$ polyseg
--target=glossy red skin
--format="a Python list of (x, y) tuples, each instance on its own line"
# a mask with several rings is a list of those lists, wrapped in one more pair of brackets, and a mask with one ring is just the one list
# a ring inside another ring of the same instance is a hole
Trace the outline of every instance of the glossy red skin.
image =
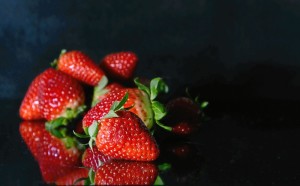
[(158, 174), (158, 171), (155, 165), (147, 162), (124, 161), (113, 161), (105, 164), (96, 171), (95, 178), (95, 184), (98, 185), (153, 185), (155, 181)]
[(19, 114), (22, 119), (27, 120), (38, 120), (43, 118), (40, 111), (39, 106), (39, 99), (38, 97), (39, 85), (41, 78), (43, 75), (43, 73), (41, 73), (32, 81), (23, 99), (19, 110)]
[[(83, 178), (88, 178), (88, 174), (89, 170), (85, 168), (73, 168), (72, 171), (65, 175), (60, 177), (55, 181), (55, 185), (72, 186), (78, 179)], [(77, 182), (76, 185), (84, 185), (84, 180)]]
[(39, 98), (39, 105), (40, 111), (43, 117), (47, 120), (52, 120), (64, 115), (67, 108), (75, 109), (80, 106), (84, 104), (85, 99), (85, 95), (83, 89), (81, 85), (78, 81), (71, 77), (59, 71), (50, 68), (43, 72), (43, 75), (39, 84), (40, 87), (38, 96)]
[(129, 95), (128, 99), (124, 105), (124, 108), (133, 107), (129, 110), (136, 114), (142, 119), (144, 123), (148, 126), (152, 125), (152, 110), (150, 110), (144, 100), (149, 100), (149, 97), (142, 91), (136, 88), (126, 88), (128, 89), (124, 89), (112, 91), (100, 102), (87, 112), (83, 119), (83, 127), (86, 128), (90, 126), (94, 121), (98, 121), (99, 122), (102, 118), (102, 117), (108, 113), (112, 105), (115, 101), (119, 101), (123, 98), (127, 91)]
[(179, 122), (179, 123), (172, 127), (172, 132), (176, 134), (183, 135), (188, 135), (194, 132), (195, 130), (195, 126), (192, 125), (196, 125), (195, 124), (188, 122), (186, 122), (182, 121), (184, 122)]
[(125, 87), (118, 83), (114, 82), (115, 83), (111, 83), (107, 85), (104, 89), (104, 94), (100, 95), (98, 98), (99, 101), (103, 100), (109, 93), (113, 91), (117, 91), (122, 89), (125, 88)]
[(156, 141), (140, 118), (132, 112), (126, 111), (118, 111), (117, 114), (119, 117), (110, 118), (106, 119), (102, 119), (99, 125), (99, 130), (96, 139), (96, 145), (99, 151), (108, 156), (114, 159), (120, 159), (142, 161), (152, 161), (157, 159), (159, 155), (159, 150)]
[(109, 55), (105, 56), (100, 65), (109, 75), (120, 80), (127, 80), (131, 78), (132, 78), (134, 71), (135, 71), (138, 60), (138, 58), (135, 53), (131, 52), (120, 52), (116, 53), (108, 54)]
[(111, 159), (110, 157), (103, 154), (103, 153), (98, 150), (96, 146), (93, 146), (93, 151), (89, 148), (86, 149), (82, 156), (82, 164), (86, 167), (91, 168), (95, 171), (96, 170), (104, 163), (110, 160)]
[(20, 124), (19, 130), (22, 137), (30, 151), (33, 155), (36, 160), (38, 161), (42, 176), (45, 182), (50, 183), (54, 182), (57, 178), (71, 171), (71, 169), (75, 167), (80, 165), (80, 152), (77, 148), (73, 147), (69, 149), (66, 148), (63, 142), (59, 139), (51, 135), (45, 128), (45, 122), (41, 121), (35, 121), (37, 122), (29, 121), (25, 121)]
[(58, 70), (59, 70), (71, 76), (76, 79), (81, 81), (87, 84), (92, 86), (96, 86), (105, 75), (101, 68), (88, 56), (82, 52), (80, 51), (69, 51), (60, 56), (58, 60), (57, 66)]

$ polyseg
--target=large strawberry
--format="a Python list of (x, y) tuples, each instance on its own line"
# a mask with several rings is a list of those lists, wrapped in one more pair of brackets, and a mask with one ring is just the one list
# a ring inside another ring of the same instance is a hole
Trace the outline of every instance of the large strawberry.
[(32, 81), (23, 99), (19, 110), (19, 114), (22, 119), (27, 120), (36, 120), (41, 119), (43, 118), (40, 111), (39, 104), (38, 91), (39, 93), (39, 84), (43, 75), (44, 74), (40, 74)]
[(96, 86), (102, 79), (102, 78), (106, 79), (106, 77), (104, 73), (95, 63), (91, 58), (82, 52), (77, 50), (66, 52), (66, 50), (62, 50), (62, 52), (58, 59), (54, 61), (53, 65), (56, 65), (58, 70), (59, 70), (87, 84), (92, 86)]
[(97, 185), (153, 185), (156, 179), (158, 174), (158, 170), (154, 164), (146, 162), (123, 161), (113, 161), (105, 164), (98, 169), (95, 174), (94, 184)]
[(99, 151), (113, 159), (121, 159), (143, 161), (151, 161), (157, 159), (159, 154), (159, 150), (156, 141), (140, 118), (132, 112), (120, 110), (116, 112), (110, 112), (105, 116), (98, 122), (93, 122), (92, 126), (89, 126), (87, 131), (88, 135), (87, 137), (90, 137), (89, 145), (91, 149), (94, 141), (96, 142), (96, 145)]
[(111, 76), (120, 80), (126, 81), (132, 78), (133, 74), (137, 64), (138, 59), (135, 53), (131, 52), (117, 52), (119, 53), (114, 53), (106, 55), (100, 64), (103, 69)]
[(40, 121), (38, 122), (25, 121), (20, 124), (19, 130), (23, 139), (27, 145), (29, 149), (37, 161), (38, 161), (42, 176), (46, 183), (50, 183), (54, 182), (57, 178), (64, 175), (68, 173), (76, 166), (80, 165), (80, 151), (78, 150), (76, 141), (72, 138), (68, 137), (60, 139), (53, 136), (45, 129), (45, 122)]
[(110, 160), (111, 159), (110, 157), (103, 154), (103, 153), (98, 150), (96, 146), (93, 146), (93, 148), (87, 148), (83, 154), (82, 157), (82, 163), (85, 167), (90, 168), (91, 168), (95, 171), (96, 170), (104, 163)]
[(82, 108), (85, 98), (84, 92), (82, 87), (80, 83), (71, 77), (59, 71), (55, 70), (51, 68), (49, 68), (43, 72), (39, 85), (39, 95), (38, 93), (39, 101), (39, 105), (40, 111), (43, 117), (44, 118), (49, 121), (55, 119), (59, 117), (63, 117), (74, 118)]

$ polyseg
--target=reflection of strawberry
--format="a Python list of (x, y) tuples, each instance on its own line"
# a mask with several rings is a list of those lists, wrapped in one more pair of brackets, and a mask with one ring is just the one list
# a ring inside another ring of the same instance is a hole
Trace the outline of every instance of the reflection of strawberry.
[(65, 138), (59, 139), (51, 135), (45, 128), (45, 122), (35, 122), (25, 121), (20, 124), (20, 133), (23, 139), (27, 145), (33, 155), (38, 162), (44, 180), (48, 183), (54, 182), (57, 178), (61, 176), (70, 172), (74, 166), (78, 166), (80, 163), (80, 151), (76, 148), (75, 143), (72, 138)]
[(104, 163), (111, 159), (111, 158), (105, 155), (101, 152), (98, 150), (96, 146), (93, 146), (93, 150), (92, 150), (89, 148), (86, 149), (82, 156), (82, 164), (86, 167), (91, 168), (95, 171), (96, 170)]
[(71, 51), (67, 52), (63, 50), (62, 53), (57, 61), (54, 61), (54, 65), (57, 65), (57, 69), (87, 84), (92, 86), (96, 86), (101, 80), (102, 78), (106, 78), (104, 73), (94, 62), (94, 61), (81, 51)]
[(131, 52), (120, 52), (116, 53), (113, 53), (106, 56), (105, 56), (100, 65), (109, 75), (120, 80), (127, 80), (131, 78), (132, 77), (137, 64), (138, 59), (135, 53)]
[(194, 132), (195, 132), (198, 127), (198, 125), (194, 123), (183, 121), (178, 123), (172, 127), (172, 132), (179, 135), (184, 135), (182, 136), (191, 134)]
[(62, 116), (63, 117), (67, 117), (73, 115), (70, 117), (75, 117), (74, 115), (70, 114), (71, 112), (76, 113), (80, 107), (83, 105), (85, 98), (84, 92), (82, 87), (76, 80), (69, 76), (61, 72), (55, 70), (50, 68), (43, 72), (43, 75), (39, 84), (39, 105), (40, 111), (43, 117), (48, 120), (52, 120)]
[(159, 153), (158, 147), (154, 138), (139, 117), (131, 112), (127, 111), (117, 111), (116, 113), (119, 117), (108, 118), (102, 119), (99, 124), (98, 129), (99, 127), (98, 133), (96, 137), (96, 145), (99, 151), (108, 156), (115, 159), (139, 160), (140, 161), (150, 161), (154, 160), (158, 157)]
[(95, 185), (153, 185), (155, 181), (158, 174), (158, 171), (155, 165), (150, 163), (145, 162), (123, 161), (114, 161), (107, 163), (102, 166), (96, 171), (95, 178)]
[[(58, 178), (55, 182), (55, 185), (60, 185), (64, 186), (71, 185), (84, 185), (84, 180), (77, 182), (76, 182), (78, 180), (82, 178), (87, 178), (88, 176), (88, 170), (84, 168), (73, 168), (71, 172), (63, 176)], [(74, 184), (75, 182), (77, 183), (75, 184)]]

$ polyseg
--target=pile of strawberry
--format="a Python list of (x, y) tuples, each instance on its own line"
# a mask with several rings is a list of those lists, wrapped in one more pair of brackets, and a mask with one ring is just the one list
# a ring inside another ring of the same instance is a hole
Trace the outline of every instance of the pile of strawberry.
[[(199, 106), (191, 99), (184, 97), (174, 99), (169, 102), (166, 107), (158, 101), (159, 93), (168, 93), (168, 87), (162, 78), (155, 78), (150, 81), (144, 80), (142, 81), (138, 78), (132, 79), (138, 60), (137, 55), (132, 52), (122, 52), (109, 54), (102, 59), (99, 65), (81, 51), (68, 51), (63, 50), (58, 59), (52, 63), (53, 67), (48, 68), (40, 74), (32, 81), (20, 106), (20, 117), (24, 120), (20, 126), (20, 134), (39, 165), (42, 176), (46, 183), (54, 183), (58, 185), (91, 184), (101, 185), (110, 184), (152, 185), (158, 178), (158, 170), (153, 162), (159, 157), (160, 149), (153, 134), (156, 129), (162, 128), (174, 134), (187, 135), (194, 131), (198, 127), (197, 122), (202, 113), (201, 110), (206, 106), (206, 102)], [(89, 95), (87, 88), (93, 87), (93, 95)], [(169, 119), (168, 127), (162, 123)], [(134, 82), (133, 87), (129, 84)]]

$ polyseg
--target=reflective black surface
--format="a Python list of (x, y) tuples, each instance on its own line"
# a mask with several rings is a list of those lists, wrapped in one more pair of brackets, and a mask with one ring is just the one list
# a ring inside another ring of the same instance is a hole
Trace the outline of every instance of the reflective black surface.
[[(299, 120), (295, 112), (299, 103), (290, 103), (275, 101), (264, 102), (260, 100), (258, 103), (254, 101), (250, 103), (244, 102), (235, 103), (223, 102), (212, 102), (207, 112), (208, 120), (204, 122), (199, 132), (187, 138), (159, 137), (159, 142), (162, 153), (160, 157), (157, 161), (158, 165), (164, 163), (170, 163), (172, 167), (169, 171), (161, 173), (161, 176), (166, 185), (181, 185), (186, 184), (199, 185), (296, 185), (300, 182), (298, 169), (299, 155), (298, 147), (300, 128), (298, 124)], [(0, 114), (2, 119), (1, 140), (1, 176), (2, 182), (12, 185), (39, 185), (43, 184), (37, 163), (33, 158), (19, 134), (18, 130), (20, 119), (18, 119), (18, 107), (21, 100), (2, 100)], [(171, 149), (183, 146), (187, 144), (190, 154), (179, 156), (174, 155)], [(275, 110), (275, 105), (285, 108), (280, 111)], [(232, 109), (227, 109), (232, 105)]]

